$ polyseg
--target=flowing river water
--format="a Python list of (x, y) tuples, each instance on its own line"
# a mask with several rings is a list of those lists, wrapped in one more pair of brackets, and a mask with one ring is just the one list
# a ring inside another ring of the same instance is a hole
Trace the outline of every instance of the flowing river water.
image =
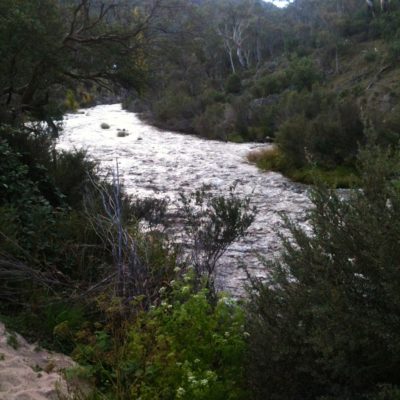
[[(247, 236), (232, 245), (221, 260), (217, 277), (218, 286), (235, 294), (240, 294), (246, 279), (246, 274), (238, 265), (243, 263), (253, 275), (262, 276), (267, 273), (260, 263), (260, 256), (271, 259), (279, 256), (281, 245), (278, 234), (283, 229), (281, 216), (282, 212), (305, 226), (306, 211), (310, 206), (306, 187), (292, 182), (277, 173), (260, 171), (246, 160), (247, 153), (261, 145), (255, 143), (237, 144), (206, 140), (198, 137), (159, 130), (141, 121), (136, 114), (122, 110), (120, 104), (98, 106), (83, 110), (78, 113), (65, 115), (64, 128), (57, 145), (59, 149), (85, 148), (93, 159), (98, 160), (103, 171), (115, 167), (118, 158), (119, 171), (127, 192), (140, 198), (151, 197), (168, 197), (172, 203), (176, 202), (180, 192), (191, 192), (205, 184), (211, 186), (213, 191), (219, 194), (228, 194), (231, 186), (236, 183), (235, 193), (242, 196), (250, 196), (251, 202), (258, 210), (255, 220), (249, 229)], [(125, 130), (129, 134), (123, 138), (117, 136), (119, 130)], [(108, 124), (110, 129), (101, 129), (102, 122)]]

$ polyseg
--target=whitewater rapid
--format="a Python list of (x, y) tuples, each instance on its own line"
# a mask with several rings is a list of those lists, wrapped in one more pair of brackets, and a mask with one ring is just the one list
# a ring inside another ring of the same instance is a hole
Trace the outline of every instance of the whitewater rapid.
[[(63, 122), (64, 127), (57, 144), (58, 149), (85, 149), (92, 158), (98, 161), (103, 171), (114, 167), (118, 159), (120, 174), (127, 192), (138, 197), (168, 197), (172, 203), (176, 202), (180, 192), (191, 192), (205, 184), (211, 186), (213, 191), (220, 194), (228, 193), (231, 186), (236, 183), (236, 193), (251, 198), (251, 204), (257, 207), (258, 212), (247, 236), (231, 246), (221, 261), (218, 274), (218, 286), (235, 294), (241, 291), (246, 280), (245, 272), (237, 266), (244, 263), (252, 274), (263, 276), (266, 272), (259, 260), (259, 256), (271, 259), (279, 256), (281, 245), (278, 233), (282, 231), (282, 212), (305, 226), (306, 211), (310, 206), (306, 187), (292, 182), (277, 173), (260, 171), (246, 160), (246, 154), (261, 145), (255, 143), (237, 144), (202, 139), (198, 137), (160, 130), (141, 121), (136, 114), (122, 110), (121, 104), (97, 106), (66, 115)], [(118, 132), (125, 130), (128, 135), (120, 138)], [(105, 130), (100, 127), (102, 123), (108, 124), (110, 128)]]

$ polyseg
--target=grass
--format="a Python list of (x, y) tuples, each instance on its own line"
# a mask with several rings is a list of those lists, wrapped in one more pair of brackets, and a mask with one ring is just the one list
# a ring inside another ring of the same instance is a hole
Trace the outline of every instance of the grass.
[(228, 136), (228, 140), (229, 142), (238, 143), (244, 143), (245, 141), (243, 137), (239, 134), (237, 133), (233, 133)]
[(278, 172), (296, 182), (311, 184), (321, 183), (326, 185), (331, 188), (348, 188), (356, 186), (359, 181), (357, 174), (354, 168), (344, 166), (340, 166), (333, 169), (327, 169), (312, 165), (299, 168), (295, 167), (276, 146), (265, 148), (266, 149), (251, 151), (247, 157), (248, 161), (255, 164), (262, 170)]

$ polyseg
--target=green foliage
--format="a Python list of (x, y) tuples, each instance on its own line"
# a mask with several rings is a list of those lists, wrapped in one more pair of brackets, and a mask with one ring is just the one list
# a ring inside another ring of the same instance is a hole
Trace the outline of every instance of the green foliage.
[(71, 207), (78, 210), (82, 208), (85, 192), (90, 186), (91, 181), (99, 180), (96, 178), (97, 164), (93, 161), (89, 160), (87, 153), (83, 150), (76, 150), (71, 152), (61, 151), (54, 154), (53, 159), (52, 168), (49, 172), (56, 186), (63, 196), (63, 200)]
[(389, 60), (393, 62), (398, 62), (400, 58), (400, 39), (398, 38), (390, 43), (389, 48)]
[(212, 89), (208, 89), (203, 92), (200, 98), (203, 105), (206, 106), (215, 102), (219, 102), (224, 103), (226, 100), (226, 95), (222, 92)]
[[(140, 89), (145, 78), (145, 57), (142, 51), (146, 41), (143, 35), (148, 28), (153, 16), (148, 16), (145, 7), (136, 8), (131, 4), (120, 4), (116, 7), (105, 7), (100, 11), (100, 5), (81, 2), (42, 0), (25, 0), (19, 1), (3, 0), (0, 5), (0, 54), (2, 61), (0, 68), (0, 111), (7, 122), (24, 122), (26, 117), (32, 120), (45, 121), (59, 117), (65, 108), (76, 109), (78, 105), (75, 96), (77, 84), (84, 84), (104, 86), (116, 84), (126, 87)], [(133, 27), (141, 26), (136, 32)]]
[(378, 56), (377, 52), (373, 50), (368, 50), (364, 55), (364, 60), (370, 63), (377, 61), (379, 57)]
[(218, 102), (207, 106), (204, 112), (198, 115), (194, 120), (194, 126), (196, 133), (202, 136), (210, 138), (218, 138), (222, 139), (224, 134), (231, 129), (232, 122), (225, 118), (226, 110), (226, 105)]
[[(400, 303), (398, 258), (400, 194), (397, 183), (399, 171), (398, 153), (393, 159), (389, 152), (370, 145), (361, 155), (362, 190), (354, 191), (344, 198), (334, 192), (319, 188), (314, 190), (312, 196), (314, 207), (310, 214), (310, 233), (287, 220), (290, 237), (284, 238), (284, 252), (281, 260), (267, 266), (270, 276), (266, 282), (254, 281), (251, 304), (248, 317), (248, 329), (251, 335), (248, 369), (248, 376), (256, 394), (255, 399), (345, 399), (386, 398), (395, 399), (398, 394), (399, 377), (396, 372), (400, 364), (397, 325)], [(388, 385), (386, 392), (381, 385)]]
[(66, 91), (66, 98), (64, 103), (67, 110), (75, 111), (79, 108), (79, 104), (76, 99), (73, 91), (69, 89), (69, 90)]
[(276, 136), (276, 140), (280, 148), (287, 158), (297, 167), (304, 165), (307, 161), (306, 156), (306, 134), (309, 124), (307, 119), (304, 116), (298, 115), (282, 124)]
[(299, 91), (303, 89), (311, 90), (313, 85), (314, 84), (320, 81), (321, 77), (314, 64), (313, 60), (307, 57), (297, 58), (292, 61), (288, 70), (287, 71), (287, 78), (295, 88)]
[[(282, 123), (276, 136), (276, 141), (286, 158), (297, 168), (309, 165), (314, 165), (325, 168), (334, 168), (340, 165), (350, 165), (354, 162), (359, 146), (364, 140), (364, 129), (358, 106), (352, 99), (342, 99), (326, 100), (322, 103), (317, 103), (319, 95), (313, 94), (305, 98), (304, 103), (296, 104), (294, 99), (288, 102), (284, 111), (288, 117), (292, 112), (294, 116), (288, 118)], [(299, 100), (299, 94), (293, 98)]]
[(282, 173), (293, 181), (308, 184), (323, 184), (331, 188), (352, 188), (359, 183), (359, 177), (355, 168), (353, 167), (340, 166), (328, 169), (319, 167), (312, 165), (300, 167), (296, 167), (291, 160), (286, 157), (279, 148), (274, 147), (259, 151), (255, 151), (248, 154), (248, 160), (256, 164), (261, 169), (269, 171), (273, 171)]
[(175, 88), (170, 88), (165, 94), (162, 99), (160, 99), (153, 105), (154, 112), (157, 118), (164, 123), (169, 122), (174, 129), (182, 131), (190, 130), (188, 122), (181, 126), (180, 121), (185, 120), (191, 121), (195, 117), (198, 106), (197, 100), (189, 95), (183, 90)]
[(189, 195), (181, 194), (182, 209), (182, 213), (184, 220), (184, 229), (191, 247), (192, 252), (188, 262), (194, 266), (196, 274), (197, 282), (205, 282), (207, 288), (214, 294), (214, 274), (217, 263), (228, 247), (232, 243), (239, 238), (244, 236), (246, 231), (253, 221), (255, 216), (255, 209), (250, 207), (250, 198), (242, 199), (235, 194), (234, 187), (230, 187), (230, 193), (228, 197), (213, 195), (205, 186)]
[(362, 123), (358, 106), (350, 99), (334, 104), (331, 109), (322, 113), (312, 121), (309, 132), (306, 135), (306, 148), (310, 153), (311, 161), (316, 163), (317, 165), (329, 167), (346, 164), (354, 161), (359, 147), (362, 143), (364, 139), (364, 128)]
[(373, 19), (373, 20), (370, 24), (370, 34), (376, 37), (381, 37), (386, 40), (390, 42), (394, 37), (398, 36), (399, 31), (400, 11), (396, 10), (398, 11), (393, 11), (389, 13), (385, 13), (377, 18)]
[(202, 290), (197, 293), (192, 292), (190, 279), (187, 275), (184, 281), (172, 283), (174, 289), (171, 295), (146, 314), (142, 314), (131, 328), (127, 342), (126, 353), (122, 362), (123, 373), (130, 390), (130, 398), (155, 399), (188, 399), (192, 400), (243, 399), (248, 398), (244, 390), (243, 371), (243, 359), (245, 347), (243, 324), (243, 313), (234, 302), (225, 297), (220, 298), (215, 308), (208, 303), (206, 290)]
[(225, 88), (227, 93), (230, 94), (239, 94), (242, 88), (241, 79), (239, 75), (235, 74), (231, 74), (227, 79)]
[(230, 134), (228, 137), (228, 141), (236, 143), (243, 143), (245, 141), (243, 137), (239, 134), (235, 133), (237, 134)]
[[(6, 141), (2, 140), (0, 143), (0, 206), (2, 206), (2, 218), (11, 222), (11, 226), (4, 225), (0, 227), (0, 232), (2, 232), (2, 239), (6, 244), (13, 239), (17, 241), (17, 246), (35, 253), (49, 246), (49, 243), (40, 241), (54, 222), (51, 206), (41, 194), (36, 184), (28, 178), (28, 167), (21, 162), (21, 156), (12, 150)], [(6, 236), (11, 233), (11, 237)]]
[(255, 82), (255, 86), (253, 90), (253, 95), (256, 97), (266, 97), (270, 95), (280, 93), (290, 85), (290, 80), (288, 75), (283, 71), (279, 71), (265, 76)]

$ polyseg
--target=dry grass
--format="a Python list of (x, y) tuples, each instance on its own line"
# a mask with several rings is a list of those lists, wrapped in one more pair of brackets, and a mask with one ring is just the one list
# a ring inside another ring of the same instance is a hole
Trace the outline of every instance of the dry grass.
[(358, 184), (358, 177), (356, 171), (352, 168), (343, 166), (339, 166), (331, 170), (323, 169), (312, 165), (304, 166), (299, 168), (294, 166), (285, 156), (279, 148), (275, 146), (259, 149), (250, 152), (247, 156), (248, 161), (255, 164), (262, 170), (278, 172), (292, 180), (298, 182), (309, 184), (321, 183), (333, 188), (344, 188), (353, 187)]
[(251, 151), (247, 156), (247, 160), (252, 163), (256, 164), (260, 168), (266, 170), (278, 171), (282, 171), (284, 164), (284, 157), (282, 153), (278, 147), (272, 145), (272, 146), (267, 147)]

